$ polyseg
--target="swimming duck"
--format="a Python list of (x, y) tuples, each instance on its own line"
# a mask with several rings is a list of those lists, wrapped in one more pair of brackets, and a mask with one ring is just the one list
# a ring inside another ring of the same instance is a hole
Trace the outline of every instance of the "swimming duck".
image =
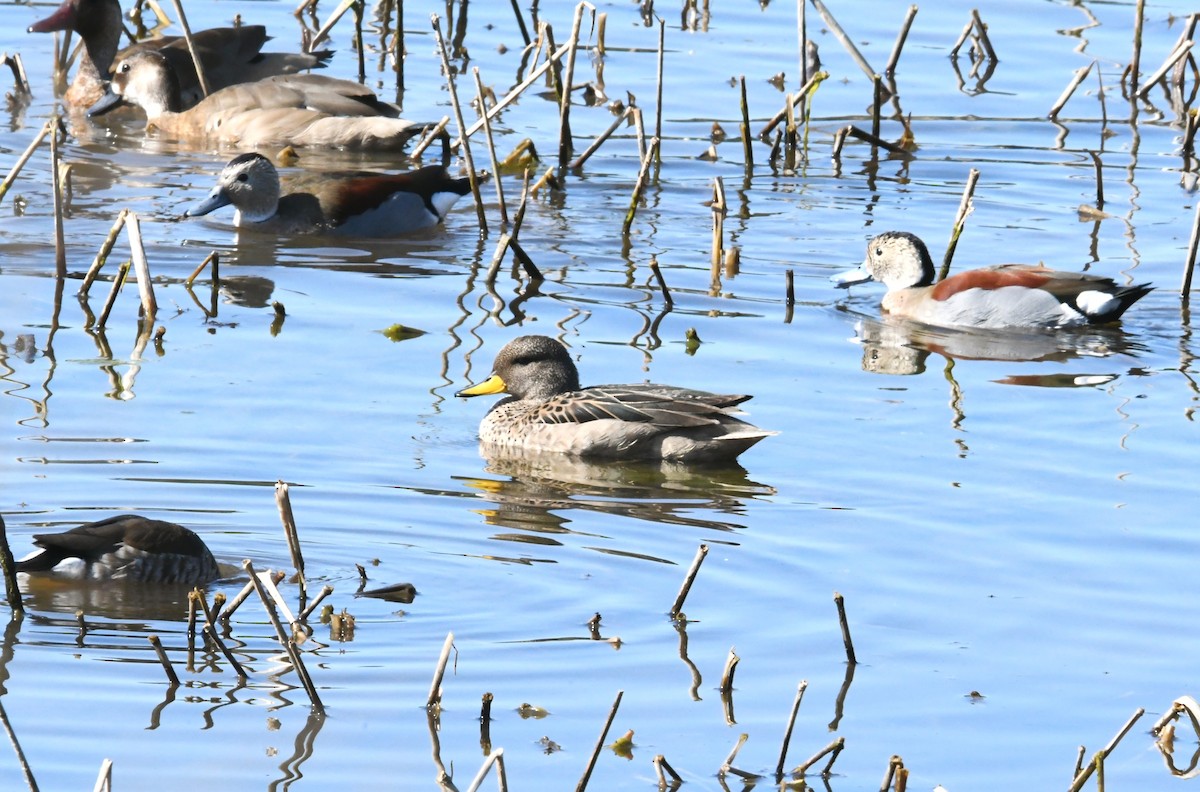
[(184, 217), (202, 216), (227, 205), (235, 207), (235, 226), (283, 234), (324, 233), (360, 236), (393, 236), (437, 225), (459, 198), (470, 192), (469, 178), (451, 178), (442, 165), (432, 165), (413, 171), (393, 175), (375, 174), (333, 175), (313, 173), (289, 181), (289, 192), (281, 197), (280, 176), (271, 161), (258, 153), (245, 153), (234, 158), (222, 169), (216, 185), (204, 200), (186, 210)]
[(61, 577), (80, 581), (120, 580), (149, 583), (203, 584), (221, 577), (217, 563), (202, 539), (192, 531), (180, 525), (130, 514), (125, 514), (86, 524), (62, 533), (34, 535), (34, 543), (41, 549), (16, 563), (16, 571), (29, 573), (46, 572)]
[(868, 243), (866, 258), (860, 268), (834, 277), (840, 288), (870, 280), (880, 281), (888, 288), (881, 305), (889, 313), (933, 325), (985, 328), (1025, 327), (1064, 327), (1115, 321), (1133, 304), (1153, 289), (1149, 284), (1119, 286), (1110, 278), (1092, 274), (1052, 270), (1041, 265), (1008, 264), (962, 272), (934, 284), (935, 268), (924, 242), (912, 233), (893, 231), (880, 234)]
[(733, 416), (734, 407), (752, 397), (745, 395), (724, 395), (678, 387), (652, 384), (606, 385), (581, 388), (577, 369), (566, 348), (553, 338), (529, 334), (510, 341), (497, 354), (491, 376), (483, 382), (458, 392), (463, 397), (503, 393), (510, 395), (493, 406), (480, 423), (480, 442), (485, 452), (501, 455), (554, 452), (578, 457), (689, 462), (713, 462), (730, 461), (762, 439), (777, 432), (766, 431)]
[[(29, 26), (28, 32), (74, 31), (81, 37), (84, 47), (78, 70), (64, 98), (67, 104), (86, 109), (105, 95), (105, 84), (114, 60), (140, 49), (159, 50), (168, 58), (179, 75), (182, 107), (191, 107), (204, 98), (191, 56), (182, 37), (175, 36), (156, 38), (135, 44), (117, 54), (123, 29), (121, 8), (118, 0), (66, 0), (52, 15)], [(261, 53), (261, 49), (269, 37), (261, 24), (235, 27), (215, 28), (193, 33), (193, 42), (203, 65), (210, 89), (214, 91), (232, 84), (254, 81), (278, 74), (289, 74), (322, 66), (333, 53), (326, 51), (315, 53)]]
[(275, 76), (254, 82), (229, 86), (213, 93), (190, 109), (184, 109), (177, 73), (160, 51), (140, 50), (116, 62), (108, 94), (89, 109), (89, 116), (101, 115), (127, 102), (143, 107), (147, 115), (147, 125), (165, 136), (195, 142), (228, 144), (248, 148), (283, 145), (333, 147), (381, 151), (399, 150), (426, 126), (399, 118), (399, 108), (379, 100), (371, 90), (355, 82), (313, 74)]

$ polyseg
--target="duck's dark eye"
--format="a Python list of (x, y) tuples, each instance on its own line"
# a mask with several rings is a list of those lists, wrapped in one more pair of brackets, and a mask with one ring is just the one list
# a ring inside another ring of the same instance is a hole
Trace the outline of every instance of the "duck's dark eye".
[(876, 247), (874, 251), (874, 255), (877, 256), (881, 256), (883, 255), (883, 251), (881, 247)]
[(244, 172), (237, 174), (237, 180), (243, 182), (248, 181), (248, 174)]

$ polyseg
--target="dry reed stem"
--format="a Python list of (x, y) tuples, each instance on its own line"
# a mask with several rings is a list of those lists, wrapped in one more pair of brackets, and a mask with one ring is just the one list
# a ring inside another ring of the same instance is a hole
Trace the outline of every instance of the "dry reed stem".
[(666, 775), (670, 775), (671, 778), (670, 785), (679, 785), (683, 783), (682, 777), (675, 771), (662, 754), (658, 754), (653, 758), (652, 763), (656, 770), (659, 787), (664, 788), (669, 785), (666, 779)]
[(882, 78), (878, 73), (872, 76), (873, 86), (872, 120), (871, 137), (877, 140), (880, 139), (881, 115), (884, 87), (883, 88)]
[[(533, 70), (525, 80), (506, 94), (503, 98), (497, 101), (488, 112), (489, 119), (493, 118), (502, 110), (519, 97), (521, 93), (538, 80), (551, 66), (559, 61), (570, 49), (569, 44), (554, 50), (548, 57), (546, 61)], [(482, 128), (484, 121), (479, 119), (466, 129), (465, 136), (469, 137)], [(459, 147), (462, 143), (463, 137), (462, 137), (452, 143), (452, 147)]]
[(325, 710), (316, 688), (303, 661), (301, 654), (294, 640), (288, 640), (284, 648), (303, 687), (310, 699), (310, 703), (317, 715), (324, 715)]
[(714, 177), (713, 186), (713, 195), (711, 204), (712, 216), (712, 242), (711, 259), (712, 275), (714, 282), (719, 278), (719, 270), (723, 247), (723, 221), (727, 214), (727, 204), (722, 176)]
[(718, 690), (725, 694), (731, 693), (733, 689), (733, 682), (736, 668), (740, 661), (740, 657), (736, 653), (733, 646), (729, 651), (723, 671), (721, 681)]
[(1166, 74), (1172, 67), (1189, 53), (1193, 45), (1193, 41), (1189, 40), (1184, 42), (1173, 51), (1162, 65), (1144, 82), (1136, 93), (1137, 96), (1144, 99), (1153, 86), (1163, 79)]
[(56, 277), (63, 280), (67, 274), (65, 248), (62, 184), (58, 177), (60, 161), (57, 130), (60, 123), (57, 113), (52, 120), (52, 125), (55, 133), (50, 136), (50, 150), (54, 221), (53, 225), (54, 231)]
[(767, 139), (774, 129), (789, 116), (792, 106), (808, 100), (822, 82), (829, 77), (829, 72), (822, 70), (809, 77), (796, 94), (790, 94), (784, 106), (759, 132), (760, 139)]
[(977, 169), (972, 168), (969, 172), (968, 177), (952, 228), (952, 232), (941, 268), (938, 274), (937, 281), (943, 280), (948, 276), (953, 256), (967, 217), (973, 210), (973, 194), (980, 175)]
[(798, 72), (800, 76), (800, 84), (803, 85), (808, 80), (807, 43), (806, 0), (797, 0), (797, 27), (798, 49)]
[(294, 567), (299, 577), (302, 592), (306, 590), (304, 579), (304, 563), (296, 524), (290, 500), (290, 489), (288, 483), (278, 479), (275, 485), (275, 500), (287, 541)]
[(1095, 59), (1091, 63), (1076, 70), (1072, 79), (1048, 113), (1048, 118), (1055, 119), (1078, 87), (1087, 76), (1096, 64)]
[(1134, 724), (1145, 712), (1144, 708), (1138, 708), (1106, 746), (1095, 754), (1094, 761), (1086, 765), (1075, 777), (1068, 792), (1078, 792), (1098, 766), (1102, 769), (1103, 762)]
[(442, 695), (441, 685), (454, 641), (453, 632), (449, 632), (444, 642), (435, 671), (425, 707), (429, 709), (440, 706)]
[(175, 671), (158, 636), (153, 634), (147, 636), (150, 643), (153, 647), (170, 683), (174, 686), (180, 685), (180, 680)]
[(105, 328), (108, 318), (115, 303), (116, 298), (126, 279), (131, 265), (127, 260), (121, 264), (97, 321), (95, 326), (99, 329)]
[(214, 263), (214, 277), (215, 279), (216, 267), (219, 259), (219, 255), (217, 251), (212, 251), (191, 274), (185, 281), (186, 286), (191, 287), (200, 274), (210, 263)]
[(112, 788), (112, 773), (113, 761), (106, 757), (101, 764), (97, 779), (92, 792), (111, 792)]
[(599, 12), (596, 17), (595, 33), (596, 37), (596, 43), (594, 48), (596, 56), (600, 58), (604, 57), (606, 53), (606, 47), (605, 43), (606, 35), (607, 12)]
[(415, 145), (410, 154), (410, 159), (416, 159), (420, 157), (429, 146), (443, 134), (450, 120), (450, 116), (443, 116), (439, 122), (426, 132), (425, 136)]
[(404, 42), (404, 0), (396, 0), (396, 13), (395, 30), (391, 50), (396, 66), (396, 88), (398, 95), (402, 96), (405, 89), (405, 60), (406, 50)]
[(778, 778), (783, 775), (783, 770), (790, 741), (800, 706), (807, 687), (807, 680), (802, 680), (798, 685), (796, 694), (785, 729), (780, 754), (775, 773)]
[(655, 278), (662, 293), (665, 305), (668, 310), (673, 306), (673, 299), (658, 262), (656, 258), (652, 257), (649, 263), (649, 266)]
[(1088, 150), (1094, 166), (1096, 185), (1096, 210), (1102, 210), (1104, 203), (1104, 194), (1102, 164), (1100, 158), (1096, 152), (1092, 150)]
[(13, 183), (36, 149), (55, 126), (55, 120), (51, 119), (44, 124), (42, 128), (15, 163), (9, 173), (0, 185), (0, 201), (4, 198)]
[(235, 657), (221, 638), (214, 626), (210, 624), (206, 624), (203, 629), (205, 635), (219, 650), (233, 669), (238, 678), (243, 681), (248, 679), (248, 675), (242, 666)]
[(972, 20), (976, 30), (978, 38), (984, 49), (987, 59), (994, 61), (999, 60), (991, 43), (987, 31), (987, 27), (982, 20), (977, 8), (971, 10)]
[(503, 748), (498, 748), (487, 756), (476, 775), (465, 792), (477, 792), (492, 766), (496, 765), (498, 774), (497, 778), (499, 791), (504, 792), (508, 789), (503, 757)]
[(297, 616), (298, 621), (302, 623), (307, 622), (308, 618), (311, 614), (323, 600), (333, 593), (334, 589), (331, 585), (325, 585), (312, 600)]
[(15, 752), (27, 785), (32, 792), (37, 792), (38, 787), (30, 766), (21, 747), (15, 731), (12, 727), (3, 704), (3, 697), (0, 697), (0, 722), (9, 738)]
[(737, 740), (721, 766), (718, 772), (719, 777), (732, 770), (732, 764), (741, 748), (748, 739), (748, 733), (742, 733)]
[(747, 175), (753, 171), (753, 151), (751, 138), (747, 89), (745, 75), (740, 75), (740, 109), (741, 113), (740, 134), (743, 147), (744, 165)]
[(523, 41), (525, 47), (531, 46), (532, 41), (523, 17), (520, 7), (519, 0), (511, 0), (512, 7)]
[(794, 273), (792, 269), (785, 270), (785, 303), (789, 308), (794, 306), (795, 300)]
[(684, 602), (697, 575), (701, 565), (710, 548), (705, 544), (700, 545), (669, 613), (672, 617), (676, 617), (682, 610)]
[(436, 45), (440, 55), (449, 90), (454, 117), (459, 129), (462, 142), (462, 150), (474, 199), (481, 234), (486, 235), (488, 227), (478, 180), (469, 143), (469, 132), (463, 131), (466, 129), (460, 104), (458, 98), (454, 75), (449, 60), (440, 26), (440, 17), (436, 14), (431, 14), (431, 21), (435, 36)]
[(309, 51), (315, 50), (328, 36), (333, 27), (350, 8), (358, 2), (358, 0), (343, 0), (332, 14), (313, 37), (309, 45)]
[(839, 134), (842, 141), (847, 137), (853, 137), (859, 140), (884, 149), (892, 153), (905, 153), (902, 147), (882, 139), (853, 125), (848, 125), (840, 130), (835, 137), (834, 160), (840, 155), (841, 147), (837, 145), (837, 138)]
[(576, 7), (568, 45), (568, 49), (560, 99), (559, 154), (559, 167), (566, 167), (572, 149), (569, 117), (570, 113), (571, 90), (583, 13), (585, 7), (591, 7), (594, 20), (595, 8), (586, 2), (579, 2)]
[[(662, 137), (663, 90), (664, 84), (663, 80), (665, 48), (665, 19), (659, 18), (659, 34), (657, 64), (656, 111), (655, 140), (660, 141)], [(661, 160), (660, 153), (656, 145), (655, 151), (656, 160)]]
[(147, 325), (152, 325), (157, 312), (157, 303), (155, 297), (148, 264), (140, 231), (140, 224), (136, 212), (130, 212), (126, 219), (126, 233), (130, 245), (132, 262), (136, 275), (144, 320)]
[(31, 91), (23, 63), (20, 54), (11, 55), (4, 53), (2, 57), (3, 64), (9, 66), (13, 74), (14, 82), (14, 87), (18, 94), (27, 97), (31, 95)]
[(8, 543), (4, 521), (0, 517), (0, 568), (3, 572), (5, 584), (6, 597), (13, 614), (18, 616), (24, 613), (24, 605), (17, 579), (16, 563)]
[(192, 34), (182, 4), (181, 0), (172, 0), (175, 8), (179, 23), (183, 31), (185, 41), (193, 62), (203, 94), (206, 98), (212, 91), (208, 82), (203, 63), (196, 49)]
[(656, 137), (651, 139), (649, 148), (643, 158), (639, 172), (631, 198), (629, 207), (622, 228), (622, 236), (628, 236), (637, 208), (642, 196), (648, 176), (649, 168), (659, 149), (659, 139)]
[(957, 58), (961, 47), (966, 41), (971, 32), (974, 28), (974, 21), (972, 20), (964, 25), (964, 27), (955, 43), (950, 50), (950, 58)]
[(1181, 291), (1181, 299), (1186, 305), (1190, 300), (1190, 294), (1198, 247), (1200, 247), (1200, 203), (1198, 201), (1185, 262), (1185, 271)]
[[(265, 610), (276, 632), (281, 647), (287, 644), (289, 637), (283, 627), (275, 608), (275, 604), (264, 586), (263, 578), (254, 569), (250, 560), (246, 558), (243, 562), (243, 568), (250, 576), (250, 580), (264, 605)], [(264, 576), (268, 573), (260, 573)]]
[(632, 112), (632, 108), (626, 108), (621, 114), (617, 116), (607, 130), (600, 134), (586, 150), (578, 157), (570, 163), (567, 167), (572, 170), (580, 168), (620, 126), (624, 122), (630, 118)]
[(865, 59), (826, 7), (822, 0), (811, 0), (813, 4), (835, 36), (859, 66), (868, 78), (872, 79), (876, 72)]
[(1137, 0), (1135, 8), (1135, 16), (1133, 50), (1132, 58), (1128, 68), (1130, 76), (1130, 98), (1137, 96), (1138, 92), (1141, 51), (1144, 16), (1145, 0)]
[(844, 606), (844, 597), (839, 593), (834, 591), (834, 600), (837, 608), (839, 621), (847, 656), (847, 660), (849, 664), (853, 665), (857, 663)]
[(214, 615), (203, 593), (199, 588), (195, 588), (189, 595), (189, 599), (194, 596), (205, 616), (206, 623), (215, 625), (216, 621)]
[(918, 12), (918, 6), (914, 4), (909, 7), (905, 18), (899, 31), (890, 57), (884, 69), (884, 73), (890, 76), (894, 74), (897, 65), (912, 24)]
[(493, 172), (495, 186), (501, 219), (502, 228), (506, 228), (510, 225), (503, 191), (502, 182), (491, 125), (486, 112), (486, 105), (485, 96), (478, 66), (473, 68), (473, 75), (477, 91), (477, 99), (482, 119), (484, 122), (485, 138)]
[[(241, 591), (234, 597), (230, 600), (219, 616), (220, 620), (227, 625), (233, 614), (256, 589), (254, 580), (247, 582)], [(272, 578), (276, 584), (286, 576), (281, 572), (272, 572)]]
[(822, 776), (827, 776), (830, 768), (834, 760), (844, 747), (844, 737), (838, 737), (803, 763), (794, 768), (792, 772), (799, 775), (804, 775), (808, 769), (826, 755), (832, 754), (829, 764), (822, 772)]
[(611, 707), (607, 718), (592, 752), (583, 774), (575, 789), (575, 792), (584, 792), (594, 768), (600, 752), (604, 745), (607, 735), (619, 708), (623, 695), (623, 690), (619, 690)]
[(878, 792), (886, 792), (892, 785), (898, 770), (903, 768), (903, 760), (899, 755), (895, 754), (890, 757), (884, 777)]

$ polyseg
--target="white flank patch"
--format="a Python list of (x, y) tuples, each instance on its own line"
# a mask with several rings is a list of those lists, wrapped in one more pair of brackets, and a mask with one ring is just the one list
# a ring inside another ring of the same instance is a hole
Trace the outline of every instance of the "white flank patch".
[(437, 212), (439, 219), (444, 219), (447, 213), (461, 197), (457, 193), (449, 191), (435, 192), (431, 197), (431, 202)]
[(1092, 290), (1079, 293), (1077, 300), (1077, 304), (1082, 312), (1086, 315), (1091, 316), (1101, 315), (1115, 308), (1119, 302), (1106, 292)]

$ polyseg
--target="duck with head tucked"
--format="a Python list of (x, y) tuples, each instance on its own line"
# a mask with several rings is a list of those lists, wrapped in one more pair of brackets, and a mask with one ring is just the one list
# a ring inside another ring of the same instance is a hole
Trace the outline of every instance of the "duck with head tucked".
[(442, 165), (432, 165), (401, 174), (356, 174), (336, 175), (312, 173), (290, 180), (287, 193), (283, 194), (279, 174), (269, 159), (257, 153), (244, 153), (232, 159), (220, 173), (216, 185), (205, 199), (186, 210), (184, 217), (202, 216), (222, 207), (232, 205), (235, 210), (235, 225), (242, 229), (281, 234), (325, 234), (367, 237), (390, 237), (436, 226), (458, 199), (471, 191), (468, 177), (451, 177)]
[(1154, 288), (1148, 284), (1120, 286), (1110, 278), (1093, 274), (1053, 270), (1041, 265), (1006, 264), (959, 273), (935, 283), (935, 268), (924, 242), (912, 233), (892, 231), (875, 236), (868, 244), (866, 257), (860, 268), (834, 277), (839, 288), (874, 279), (888, 287), (881, 306), (889, 313), (931, 325), (983, 328), (1056, 328), (1117, 321), (1126, 310)]
[[(182, 37), (175, 36), (155, 38), (137, 43), (118, 53), (123, 28), (121, 7), (118, 0), (66, 0), (52, 15), (29, 26), (28, 32), (74, 31), (82, 38), (83, 53), (74, 79), (64, 97), (66, 104), (86, 109), (105, 95), (105, 84), (114, 61), (140, 49), (159, 50), (171, 62), (179, 81), (182, 107), (192, 107), (204, 97), (192, 58)], [(324, 51), (315, 53), (261, 53), (261, 48), (269, 38), (262, 25), (244, 25), (235, 27), (215, 28), (195, 32), (192, 37), (211, 91), (238, 83), (256, 81), (273, 75), (290, 74), (322, 66), (332, 53)]]
[(496, 356), (492, 375), (483, 382), (458, 392), (461, 397), (505, 393), (510, 395), (494, 405), (480, 423), (480, 445), (485, 454), (501, 456), (553, 453), (576, 457), (636, 461), (657, 460), (692, 463), (730, 462), (757, 442), (777, 432), (763, 430), (734, 416), (735, 406), (749, 399), (749, 395), (725, 395), (673, 386), (650, 384), (605, 385), (581, 388), (576, 366), (562, 343), (543, 335), (529, 335), (516, 338), (504, 346)]
[(199, 145), (223, 144), (249, 148), (286, 145), (342, 148), (363, 151), (399, 151), (414, 136), (429, 126), (399, 118), (399, 107), (380, 101), (372, 91), (356, 82), (312, 74), (278, 76), (228, 87), (215, 92), (190, 109), (184, 109), (177, 73), (161, 52), (140, 50), (116, 62), (108, 94), (89, 109), (89, 116), (99, 116), (125, 103), (135, 104), (147, 112), (147, 127), (164, 136)]
[(34, 542), (40, 549), (16, 563), (16, 572), (45, 573), (65, 579), (84, 581), (122, 580), (131, 582), (197, 585), (210, 582), (220, 577), (218, 564), (201, 538), (191, 530), (173, 523), (125, 514), (86, 524), (66, 532), (34, 535)]

